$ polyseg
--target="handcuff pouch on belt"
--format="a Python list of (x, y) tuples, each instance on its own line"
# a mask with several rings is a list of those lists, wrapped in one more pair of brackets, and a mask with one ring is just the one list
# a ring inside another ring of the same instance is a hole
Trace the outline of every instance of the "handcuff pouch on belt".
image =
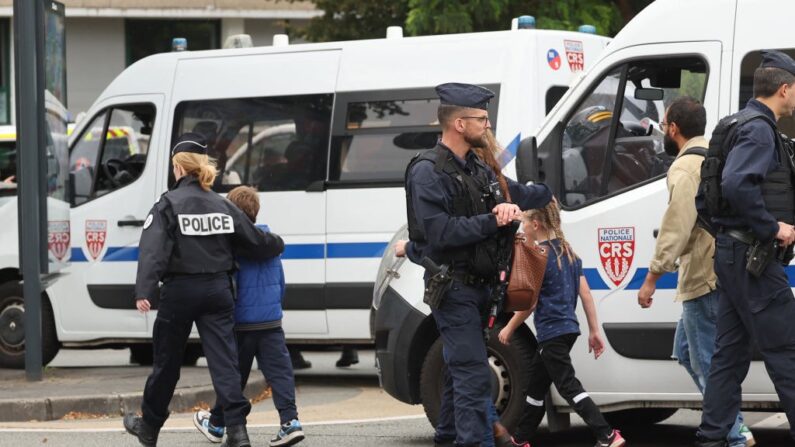
[(424, 294), (423, 301), (433, 309), (438, 309), (446, 295), (452, 284), (452, 276), (449, 265), (446, 264), (438, 265), (428, 257), (424, 257), (421, 264), (430, 275), (427, 282)]
[(778, 257), (778, 244), (775, 240), (768, 242), (761, 242), (757, 240), (749, 246), (747, 253), (746, 271), (757, 278), (761, 277), (770, 262)]

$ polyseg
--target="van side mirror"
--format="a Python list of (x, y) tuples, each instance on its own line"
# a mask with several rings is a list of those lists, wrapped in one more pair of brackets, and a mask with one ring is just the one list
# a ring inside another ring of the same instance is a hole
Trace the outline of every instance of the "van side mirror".
[(634, 94), (634, 98), (639, 100), (652, 101), (659, 101), (663, 100), (664, 96), (664, 90), (657, 88), (636, 88)]
[(516, 164), (517, 178), (518, 182), (523, 184), (530, 181), (535, 182), (539, 182), (538, 155), (537, 141), (535, 135), (522, 140), (517, 151), (516, 160)]

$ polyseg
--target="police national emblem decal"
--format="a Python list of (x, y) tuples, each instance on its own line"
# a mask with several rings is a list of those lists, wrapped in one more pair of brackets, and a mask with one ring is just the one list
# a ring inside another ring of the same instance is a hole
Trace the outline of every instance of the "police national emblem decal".
[(633, 261), (635, 248), (635, 227), (615, 227), (611, 228), (598, 228), (598, 246), (601, 265), (605, 274), (610, 281), (617, 287), (622, 283), (629, 273)]
[(70, 225), (69, 221), (48, 221), (48, 248), (54, 257), (60, 261), (63, 261), (70, 247)]
[(91, 256), (95, 260), (97, 260), (105, 244), (107, 229), (107, 220), (85, 220), (85, 231), (86, 245)]

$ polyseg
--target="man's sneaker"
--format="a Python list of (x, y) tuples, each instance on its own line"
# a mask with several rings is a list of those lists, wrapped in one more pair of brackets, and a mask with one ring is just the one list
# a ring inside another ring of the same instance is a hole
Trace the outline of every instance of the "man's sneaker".
[(613, 429), (610, 435), (606, 440), (602, 441), (597, 441), (594, 447), (620, 447), (625, 445), (626, 443), (625, 439), (622, 436), (619, 430)]
[(193, 421), (196, 428), (212, 443), (221, 443), (225, 431), (224, 427), (215, 427), (210, 422), (210, 412), (203, 410), (199, 410), (194, 414)]
[(756, 443), (753, 434), (750, 429), (746, 425), (742, 424), (739, 431), (746, 439), (746, 447), (752, 447), (756, 445)]
[(289, 422), (282, 425), (279, 431), (274, 438), (270, 440), (269, 445), (270, 447), (289, 446), (297, 443), (304, 439), (304, 435), (301, 424), (297, 419), (294, 419)]

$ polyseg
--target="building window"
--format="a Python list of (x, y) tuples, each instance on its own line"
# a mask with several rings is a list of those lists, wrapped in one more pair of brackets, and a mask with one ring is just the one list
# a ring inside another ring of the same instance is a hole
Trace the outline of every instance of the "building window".
[(172, 38), (179, 37), (187, 38), (188, 50), (194, 51), (220, 48), (220, 20), (167, 20), (129, 19), (125, 21), (126, 59), (128, 66), (143, 58), (156, 53), (171, 52)]

